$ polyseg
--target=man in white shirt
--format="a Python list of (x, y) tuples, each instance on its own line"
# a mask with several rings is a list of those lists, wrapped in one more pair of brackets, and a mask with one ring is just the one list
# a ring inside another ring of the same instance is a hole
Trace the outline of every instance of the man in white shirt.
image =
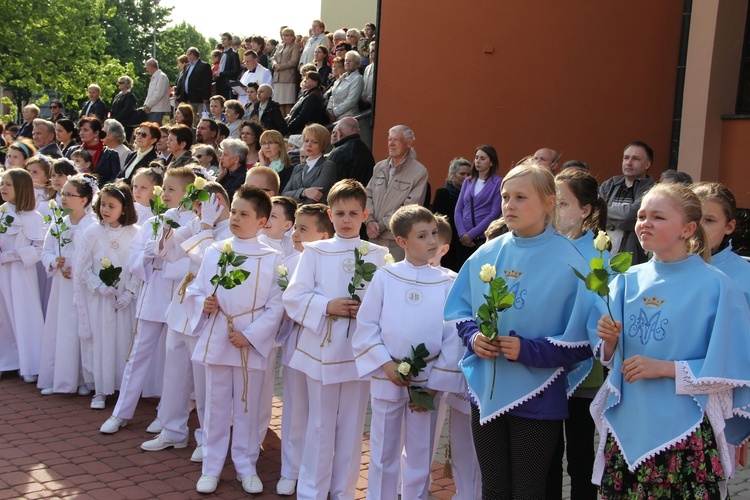
[[(264, 84), (270, 85), (273, 88), (273, 78), (272, 73), (258, 62), (258, 54), (252, 50), (247, 50), (244, 54), (244, 65), (246, 69), (242, 74), (240, 78), (240, 83), (246, 86), (251, 82), (255, 82), (259, 85)], [(248, 102), (249, 99), (247, 95), (240, 95), (237, 99), (244, 105)]]
[(170, 111), (170, 97), (169, 80), (168, 76), (159, 69), (158, 62), (152, 58), (145, 62), (146, 71), (151, 75), (147, 96), (144, 105), (144, 109), (148, 114), (148, 121), (161, 125), (164, 113)]

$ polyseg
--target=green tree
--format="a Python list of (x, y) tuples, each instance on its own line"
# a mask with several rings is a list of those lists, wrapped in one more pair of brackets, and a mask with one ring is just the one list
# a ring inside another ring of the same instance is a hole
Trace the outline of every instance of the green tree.
[(210, 62), (210, 57), (211, 47), (204, 36), (192, 25), (182, 22), (181, 24), (169, 27), (162, 32), (158, 37), (159, 42), (157, 45), (157, 59), (160, 63), (160, 67), (169, 77), (172, 84), (176, 81), (178, 74), (178, 67), (176, 61), (178, 56), (185, 53), (187, 48), (194, 46), (199, 50), (202, 60)]
[(78, 0), (74, 3), (67, 0), (0, 0), (0, 48), (0, 85), (12, 91), (19, 106), (30, 100), (33, 95), (42, 95), (42, 100), (46, 100), (45, 91), (50, 89), (60, 94), (69, 110), (75, 110), (86, 99), (86, 88), (89, 83), (96, 82), (102, 87), (102, 99), (109, 100), (116, 91), (115, 84), (117, 77), (123, 74), (134, 75), (133, 64), (122, 63), (107, 53), (108, 44), (101, 21), (108, 18), (109, 12), (105, 7), (105, 0)]

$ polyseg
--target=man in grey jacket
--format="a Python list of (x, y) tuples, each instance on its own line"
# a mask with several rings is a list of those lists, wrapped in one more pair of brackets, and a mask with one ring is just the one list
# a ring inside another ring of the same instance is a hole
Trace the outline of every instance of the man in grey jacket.
[(622, 167), (623, 175), (613, 177), (602, 183), (599, 190), (608, 207), (607, 222), (607, 232), (612, 241), (612, 254), (628, 251), (633, 253), (633, 264), (645, 262), (647, 257), (638, 240), (634, 230), (638, 212), (644, 195), (654, 184), (654, 180), (647, 172), (653, 162), (653, 149), (641, 141), (636, 141), (627, 145), (623, 154)]

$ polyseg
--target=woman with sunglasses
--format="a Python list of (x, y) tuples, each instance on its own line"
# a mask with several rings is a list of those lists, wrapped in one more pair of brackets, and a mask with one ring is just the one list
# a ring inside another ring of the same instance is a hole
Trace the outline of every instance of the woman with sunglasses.
[(49, 121), (56, 123), (62, 119), (67, 118), (63, 111), (63, 105), (59, 99), (51, 99), (49, 106), (51, 114)]
[(130, 185), (134, 175), (139, 169), (148, 167), (149, 163), (157, 159), (156, 143), (161, 137), (161, 131), (159, 125), (153, 122), (145, 122), (140, 125), (135, 134), (134, 142), (136, 149), (128, 155), (117, 177)]

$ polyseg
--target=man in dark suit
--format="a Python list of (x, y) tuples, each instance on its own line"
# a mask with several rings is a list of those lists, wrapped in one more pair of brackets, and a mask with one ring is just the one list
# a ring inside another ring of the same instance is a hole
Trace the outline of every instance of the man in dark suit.
[(345, 117), (338, 122), (334, 128), (334, 135), (337, 136), (333, 143), (335, 147), (327, 157), (336, 164), (337, 180), (348, 178), (355, 179), (366, 186), (372, 177), (375, 161), (371, 150), (360, 138), (360, 129), (357, 120), (352, 117)]
[(224, 96), (227, 99), (232, 99), (231, 88), (227, 82), (237, 80), (241, 72), (240, 61), (237, 52), (233, 50), (231, 46), (232, 42), (232, 35), (229, 33), (223, 33), (221, 36), (222, 45), (224, 48), (220, 63), (219, 71), (216, 76), (217, 94)]
[(250, 115), (250, 119), (257, 119), (263, 126), (267, 130), (276, 130), (285, 136), (287, 127), (284, 118), (281, 113), (279, 104), (272, 100), (273, 88), (267, 84), (261, 84), (258, 89), (258, 101), (255, 105)]
[(56, 142), (55, 125), (50, 121), (39, 118), (33, 119), (33, 129), (32, 138), (35, 145), (38, 149), (37, 153), (42, 154), (55, 159), (62, 157), (62, 153)]
[(105, 104), (100, 98), (101, 89), (97, 84), (91, 83), (87, 89), (88, 95), (90, 100), (83, 107), (81, 111), (81, 117), (89, 116), (92, 115), (97, 117), (102, 123), (107, 119), (107, 109)]
[(181, 102), (187, 102), (192, 106), (194, 114), (194, 124), (197, 125), (201, 118), (201, 114), (204, 108), (208, 106), (211, 95), (212, 74), (210, 65), (204, 62), (200, 58), (200, 53), (198, 49), (194, 47), (189, 47), (186, 52), (188, 63), (183, 84), (184, 92), (182, 96)]

